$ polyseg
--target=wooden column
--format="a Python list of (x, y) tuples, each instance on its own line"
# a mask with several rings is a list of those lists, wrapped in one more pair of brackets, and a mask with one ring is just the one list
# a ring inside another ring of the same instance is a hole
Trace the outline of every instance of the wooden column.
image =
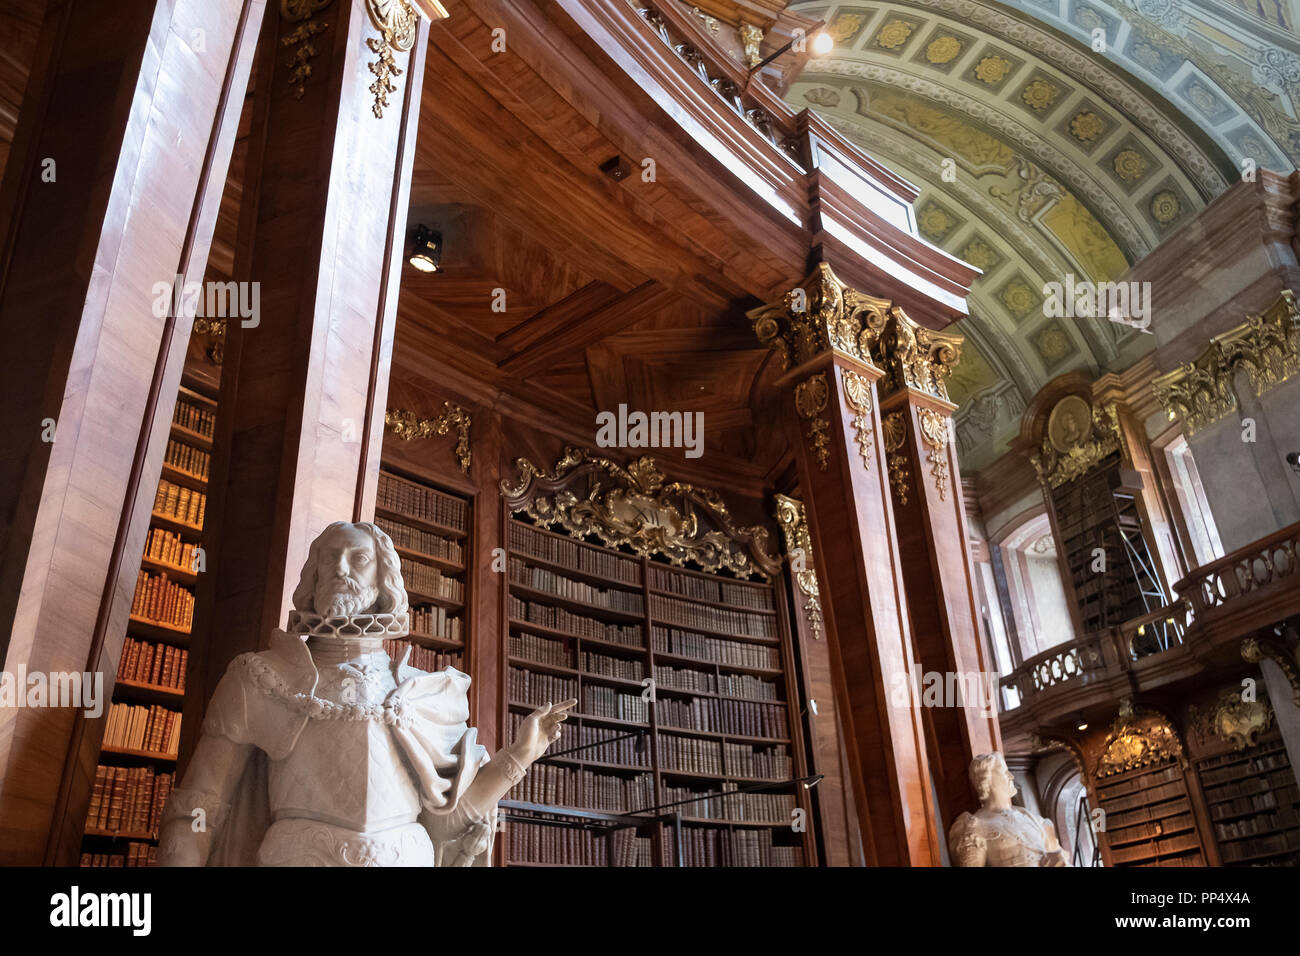
[[(428, 25), (404, 2), (378, 4), (369, 0), (301, 0), (270, 12), (263, 30), (235, 266), (235, 278), (259, 283), (261, 311), (256, 324), (229, 323), (217, 423), (208, 526), (214, 529), (208, 573), (200, 582), (199, 605), (212, 610), (195, 625), (205, 635), (201, 655), (192, 655), (191, 677), (204, 703), (233, 655), (264, 646), (273, 628), (283, 625), (311, 540), (335, 520), (368, 520), (373, 516), (400, 273), (406, 257), (406, 216)], [(186, 715), (187, 741), (199, 722)]]
[(793, 391), (792, 409), (800, 436), (796, 458), (817, 568), (825, 588), (821, 601), (832, 661), (837, 705), (843, 721), (853, 790), (868, 865), (938, 865), (941, 859), (921, 713), (916, 697), (906, 691), (914, 657), (885, 464), (875, 383), (883, 374), (862, 352), (863, 334), (883, 321), (888, 303), (849, 289), (823, 264), (780, 302), (749, 313), (758, 339), (778, 352), (788, 373), (780, 383)]
[[(264, 0), (120, 0), (110, 6), (90, 0), (50, 0), (0, 197), (0, 322), (6, 330), (6, 368), (0, 390), (9, 425), (0, 436), (0, 646), (6, 672), (104, 672), (104, 708), (108, 706), (192, 321), (170, 309), (173, 282), (202, 280)], [(0, 864), (75, 863), (104, 721), (85, 719), (80, 709), (44, 707), (0, 710)]]
[(977, 591), (968, 542), (965, 507), (950, 419), (956, 406), (947, 400), (945, 381), (960, 352), (960, 336), (919, 328), (896, 306), (876, 344), (877, 359), (885, 370), (881, 413), (900, 555), (920, 672), (922, 698), (931, 729), (931, 764), (945, 832), (961, 813), (979, 807), (967, 777), (972, 757), (1002, 749), (996, 711), (998, 684), (995, 664), (988, 659), (979, 636)]

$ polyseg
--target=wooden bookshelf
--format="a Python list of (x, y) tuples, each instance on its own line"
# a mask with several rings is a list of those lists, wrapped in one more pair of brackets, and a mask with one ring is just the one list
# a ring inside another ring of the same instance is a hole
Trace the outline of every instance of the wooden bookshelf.
[[(810, 856), (805, 835), (791, 830), (792, 814), (802, 797), (787, 785), (783, 792), (735, 793), (736, 788), (785, 784), (802, 775), (802, 756), (790, 737), (798, 721), (790, 706), (786, 629), (773, 583), (684, 569), (560, 533), (517, 514), (506, 516), (507, 578), (504, 636), (506, 654), (505, 727), (512, 738), (523, 718), (538, 705), (571, 697), (579, 701), (550, 752), (510, 794), (512, 805), (623, 814), (701, 796), (679, 805), (683, 864), (801, 866)], [(674, 865), (677, 829), (665, 823), (602, 835), (516, 822), (507, 825), (505, 865)], [(566, 755), (568, 749), (603, 742), (608, 744)]]
[(1198, 760), (1196, 766), (1223, 866), (1300, 866), (1300, 795), (1284, 744), (1276, 732), (1255, 745), (1237, 751)]
[(179, 390), (154, 503), (111, 702), (83, 837), (82, 866), (135, 866), (155, 863), (160, 813), (174, 783), (196, 584), (204, 563), (200, 547), (215, 424), (216, 401), (184, 385)]
[(386, 467), (381, 470), (378, 482), (375, 523), (392, 539), (399, 556), (410, 605), (411, 618), (409, 640), (386, 642), (389, 655), (398, 659), (411, 646), (410, 665), (431, 672), (451, 666), (466, 672), (469, 627), (466, 572), (470, 556), (471, 503), (465, 498)]
[(1154, 767), (1145, 767), (1097, 779), (1095, 787), (1100, 807), (1105, 811), (1104, 837), (1107, 844), (1110, 865), (1123, 867), (1172, 866), (1205, 866), (1205, 859), (1183, 770), (1177, 762), (1171, 761)]

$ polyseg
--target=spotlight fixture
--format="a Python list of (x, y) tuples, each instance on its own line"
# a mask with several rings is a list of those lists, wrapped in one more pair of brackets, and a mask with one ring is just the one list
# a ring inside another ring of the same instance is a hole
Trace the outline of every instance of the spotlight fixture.
[(1293, 452), (1286, 454), (1286, 460), (1296, 474), (1300, 476), (1300, 452)]
[(1089, 725), (1082, 712), (1079, 712), (1076, 718), (1076, 730), (1081, 732), (1086, 730)]
[(800, 782), (805, 790), (810, 790), (818, 784), (824, 779), (824, 774), (820, 773), (817, 773), (808, 777), (802, 778)]
[(802, 41), (807, 43), (807, 47), (814, 56), (823, 56), (829, 53), (834, 47), (834, 39), (826, 30), (820, 29), (807, 38), (802, 32), (797, 32), (790, 41), (763, 59), (749, 70), (747, 80), (760, 71), (767, 65), (795, 46), (796, 43)]
[(442, 237), (440, 233), (429, 229), (423, 225), (417, 225), (412, 246), (412, 250), (408, 262), (415, 268), (423, 272), (430, 273), (438, 271), (441, 265)]

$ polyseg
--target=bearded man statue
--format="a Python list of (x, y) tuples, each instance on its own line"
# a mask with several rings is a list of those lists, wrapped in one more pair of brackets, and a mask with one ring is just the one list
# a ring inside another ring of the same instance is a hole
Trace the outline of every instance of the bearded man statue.
[(312, 542), (285, 630), (275, 630), (268, 650), (240, 655), (230, 663), (209, 704), (201, 737), (181, 786), (172, 793), (163, 816), (158, 862), (164, 865), (361, 866), (490, 866), (497, 804), (555, 739), (575, 699), (537, 709), (522, 722), (517, 740), (490, 758), (467, 725), (469, 676), (453, 668), (430, 674), (407, 665), (408, 652), (394, 662), (382, 643), (408, 635), (408, 602), (393, 541), (375, 524), (335, 522)]

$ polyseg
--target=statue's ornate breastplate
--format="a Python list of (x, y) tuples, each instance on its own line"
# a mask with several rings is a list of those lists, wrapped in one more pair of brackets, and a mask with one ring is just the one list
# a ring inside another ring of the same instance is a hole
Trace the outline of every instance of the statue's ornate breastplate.
[(276, 820), (295, 816), (317, 819), (357, 831), (376, 830), (416, 821), (420, 808), (419, 792), (388, 725), (393, 719), (392, 708), (384, 706), (396, 688), (389, 657), (382, 650), (335, 663), (318, 660), (319, 680), (306, 709), (309, 717), (293, 749), (285, 758), (269, 761), (269, 806)]
[(975, 832), (985, 840), (988, 866), (1000, 867), (1023, 866), (1038, 866), (1047, 850), (1046, 836), (1040, 819), (1019, 807), (1012, 807), (1007, 810), (994, 813), (980, 811), (975, 814)]

